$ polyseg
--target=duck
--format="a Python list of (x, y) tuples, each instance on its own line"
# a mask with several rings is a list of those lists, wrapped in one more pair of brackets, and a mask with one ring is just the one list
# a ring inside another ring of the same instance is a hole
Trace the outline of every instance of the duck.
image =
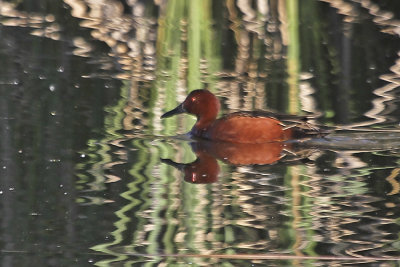
[(217, 118), (221, 106), (219, 100), (213, 93), (206, 89), (199, 89), (190, 92), (186, 99), (175, 108), (165, 113), (161, 117), (162, 119), (171, 117), (178, 114), (187, 113), (196, 116), (197, 120), (189, 133), (191, 137), (215, 141), (234, 143), (238, 143), (257, 144), (271, 142), (282, 142), (290, 140), (325, 136), (327, 132), (309, 122), (309, 118), (315, 118), (315, 116), (283, 114), (267, 111), (242, 111), (236, 112)]

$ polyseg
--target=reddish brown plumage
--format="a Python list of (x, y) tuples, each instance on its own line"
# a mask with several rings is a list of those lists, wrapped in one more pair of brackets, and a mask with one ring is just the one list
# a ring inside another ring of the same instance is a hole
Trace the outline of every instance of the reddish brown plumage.
[(274, 141), (284, 141), (290, 139), (291, 137), (289, 132), (284, 130), (280, 124), (280, 122), (274, 119), (266, 117), (254, 117), (232, 116), (230, 118), (217, 120), (212, 123), (207, 130), (198, 136), (213, 140), (241, 143), (262, 143)]
[(236, 143), (262, 143), (278, 141), (285, 141), (291, 139), (302, 138), (310, 136), (317, 136), (321, 135), (321, 131), (317, 128), (307, 123), (307, 117), (302, 116), (275, 114), (270, 112), (239, 112), (230, 114), (219, 119), (216, 119), (220, 106), (218, 98), (207, 90), (195, 90), (188, 95), (184, 102), (174, 109), (162, 115), (162, 119), (168, 117), (181, 113), (188, 113), (197, 116), (197, 121), (190, 132), (193, 136), (212, 140)]
[(218, 177), (220, 170), (217, 160), (218, 159), (233, 165), (261, 165), (272, 164), (281, 159), (284, 155), (283, 150), (287, 148), (286, 144), (279, 142), (271, 142), (260, 144), (250, 144), (221, 142), (215, 142), (203, 140), (200, 140), (191, 144), (194, 153), (196, 154), (197, 158), (194, 162), (188, 163), (177, 163), (169, 159), (162, 159), (163, 162), (175, 167), (184, 173), (184, 180), (191, 183), (212, 183), (218, 180)]

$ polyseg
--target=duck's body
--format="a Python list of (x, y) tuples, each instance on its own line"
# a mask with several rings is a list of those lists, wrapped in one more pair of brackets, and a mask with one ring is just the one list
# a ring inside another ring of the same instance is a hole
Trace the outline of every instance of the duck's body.
[(280, 121), (267, 117), (256, 117), (250, 116), (240, 113), (234, 113), (216, 120), (206, 128), (201, 129), (194, 127), (190, 133), (197, 137), (220, 141), (240, 143), (263, 143), (273, 141), (282, 141), (291, 139), (291, 134), (290, 130), (284, 130), (280, 125)]
[(190, 93), (183, 103), (174, 109), (162, 115), (162, 118), (169, 117), (181, 113), (189, 113), (197, 116), (197, 121), (190, 133), (195, 137), (218, 141), (238, 143), (262, 143), (279, 141), (283, 141), (310, 136), (321, 135), (321, 131), (315, 127), (310, 126), (306, 121), (307, 117), (301, 116), (277, 114), (269, 112), (238, 112), (227, 115), (219, 119), (216, 119), (220, 106), (218, 99), (212, 93), (207, 90), (195, 90)]

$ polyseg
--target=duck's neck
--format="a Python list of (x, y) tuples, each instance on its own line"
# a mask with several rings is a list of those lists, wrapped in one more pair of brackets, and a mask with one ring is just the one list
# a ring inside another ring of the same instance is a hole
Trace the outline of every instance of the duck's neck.
[(202, 107), (201, 109), (195, 110), (190, 114), (196, 115), (197, 119), (196, 123), (193, 127), (191, 132), (196, 136), (201, 137), (205, 137), (206, 134), (208, 130), (216, 120), (217, 118), (218, 113), (220, 109), (220, 104), (218, 99), (214, 96), (212, 98), (207, 100), (207, 105)]
[(207, 131), (214, 122), (216, 119), (217, 114), (210, 116), (202, 116), (197, 118), (197, 122), (196, 123), (193, 127), (191, 132), (196, 136), (200, 137), (204, 137)]

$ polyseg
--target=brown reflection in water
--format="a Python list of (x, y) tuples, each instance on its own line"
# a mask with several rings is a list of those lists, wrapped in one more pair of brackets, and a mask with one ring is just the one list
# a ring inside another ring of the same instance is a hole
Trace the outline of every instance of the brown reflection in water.
[(400, 168), (394, 168), (391, 173), (386, 179), (391, 185), (392, 186), (392, 190), (386, 194), (389, 195), (387, 196), (398, 194), (400, 193), (400, 183), (395, 179), (399, 176), (400, 172)]
[[(391, 73), (381, 75), (380, 79), (388, 83), (381, 88), (376, 88), (373, 92), (376, 96), (372, 101), (372, 108), (363, 114), (368, 118), (372, 119), (361, 122), (346, 124), (342, 129), (355, 129), (358, 127), (362, 127), (371, 126), (386, 122), (394, 122), (398, 121), (398, 118), (393, 118), (388, 116), (394, 109), (398, 108), (396, 101), (396, 91), (400, 86), (398, 80), (400, 76), (400, 53), (398, 53), (396, 62), (390, 69)], [(370, 0), (352, 0), (348, 2), (341, 0), (319, 0), (322, 2), (327, 2), (333, 7), (337, 9), (340, 14), (344, 15), (343, 21), (349, 23), (346, 28), (349, 30), (344, 32), (351, 37), (354, 24), (364, 16), (360, 11), (360, 6), (368, 11), (368, 12), (372, 17), (373, 22), (381, 27), (381, 32), (397, 36), (400, 36), (400, 20), (394, 18), (394, 14), (391, 12), (386, 10), (382, 10), (379, 5)], [(345, 62), (351, 55), (351, 51), (347, 51), (348, 54), (344, 60), (345, 65), (343, 67), (344, 71), (349, 68), (351, 62)], [(349, 83), (344, 82), (343, 87), (347, 90), (340, 93), (345, 94), (352, 89)], [(345, 49), (344, 53), (346, 53), (347, 47)]]
[[(266, 80), (269, 66), (265, 69), (259, 67), (259, 61), (265, 57), (269, 60), (282, 60), (285, 56), (284, 46), (287, 42), (287, 37), (281, 37), (288, 30), (281, 25), (287, 25), (285, 7), (282, 1), (266, 1), (258, 0), (256, 8), (247, 1), (227, 1), (225, 4), (237, 48), (237, 52), (232, 70), (219, 70), (218, 73), (212, 74), (218, 77), (217, 85), (222, 95), (228, 98), (228, 107), (231, 111), (241, 109), (241, 110), (262, 109), (266, 107)], [(131, 96), (137, 96), (140, 89), (139, 82), (149, 82), (155, 80), (156, 60), (156, 35), (159, 27), (165, 27), (162, 23), (169, 2), (153, 2), (160, 12), (159, 25), (157, 25), (157, 18), (152, 16), (145, 12), (146, 5), (139, 2), (130, 2), (126, 3), (131, 9), (132, 15), (125, 13), (119, 1), (98, 2), (75, 0), (64, 0), (72, 9), (72, 16), (82, 19), (81, 26), (92, 29), (92, 36), (104, 42), (112, 49), (111, 55), (116, 58), (124, 72), (117, 77), (131, 81)], [(134, 113), (144, 107), (141, 99), (132, 99), (136, 106), (126, 107), (127, 114)], [(134, 124), (133, 119), (126, 118), (125, 123), (127, 130), (144, 128)], [(187, 71), (188, 59), (182, 59), (180, 69), (183, 76)], [(163, 88), (158, 88), (161, 100), (157, 101), (161, 107), (165, 105)], [(184, 77), (178, 81), (177, 87), (186, 87), (186, 81)], [(176, 29), (182, 31), (182, 35), (186, 34), (187, 29), (182, 26)], [(73, 41), (81, 48), (82, 40), (77, 39)], [(154, 128), (159, 130), (159, 122), (155, 119)], [(135, 114), (135, 118), (144, 118), (139, 114)], [(82, 55), (82, 49), (78, 49), (77, 54)], [(188, 42), (187, 38), (183, 38), (179, 41)], [(181, 94), (187, 94), (183, 90)], [(182, 23), (187, 26), (188, 22)], [(159, 70), (161, 74), (163, 70)]]
[[(367, 121), (362, 122), (349, 124), (341, 126), (342, 129), (351, 129), (358, 130), (355, 128), (359, 127), (372, 126), (380, 123), (389, 122), (398, 122), (398, 118), (387, 116), (392, 112), (398, 108), (397, 101), (398, 103), (398, 90), (400, 87), (399, 76), (400, 78), (400, 58), (395, 61), (395, 63), (390, 69), (392, 73), (381, 75), (380, 79), (381, 79), (388, 83), (382, 87), (373, 90), (373, 92), (377, 97), (372, 100), (372, 108), (364, 114), (367, 117), (372, 119)], [(398, 53), (399, 58), (400, 57), (400, 53)]]
[[(229, 111), (263, 109), (268, 106), (267, 102), (271, 97), (265, 89), (269, 86), (267, 82), (273, 66), (271, 62), (285, 60), (287, 55), (285, 49), (290, 43), (288, 32), (287, 6), (281, 1), (270, 1), (258, 0), (254, 6), (248, 1), (229, 1), (224, 4), (230, 24), (229, 29), (233, 34), (236, 50), (233, 67), (225, 68), (213, 73), (218, 79), (214, 87), (218, 88), (218, 94), (226, 98), (226, 107)], [(91, 28), (93, 37), (104, 42), (112, 49), (110, 55), (116, 58), (124, 72), (117, 76), (131, 81), (131, 95), (136, 106), (126, 107), (127, 117), (124, 124), (127, 130), (135, 129), (142, 130), (145, 126), (135, 123), (144, 118), (140, 112), (147, 112), (142, 99), (136, 97), (143, 88), (139, 83), (172, 78), (162, 76), (156, 77), (157, 64), (156, 47), (160, 46), (157, 42), (157, 32), (159, 28), (166, 26), (161, 23), (157, 24), (157, 18), (145, 11), (150, 5), (128, 0), (129, 15), (119, 1), (98, 2), (75, 0), (64, 0), (72, 9), (72, 15), (83, 20), (81, 26)], [(343, 0), (327, 1), (321, 0), (338, 9), (339, 14), (344, 15), (343, 21), (352, 25), (361, 20), (366, 14), (360, 10), (360, 6), (369, 13), (376, 24), (382, 27), (381, 31), (394, 35), (399, 35), (399, 21), (393, 18), (393, 13), (381, 10), (379, 6), (368, 0), (341, 1)], [(375, 98), (372, 102), (372, 108), (364, 114), (373, 120), (346, 125), (347, 129), (387, 122), (387, 113), (391, 106), (394, 99), (394, 89), (399, 87), (395, 80), (400, 76), (397, 63), (392, 69), (393, 74), (382, 75), (381, 79), (389, 83), (385, 86), (374, 90)], [(299, 80), (299, 94), (302, 110), (317, 113), (318, 107), (312, 93), (317, 91), (312, 84)], [(176, 85), (179, 98), (186, 94), (187, 81), (185, 76), (188, 68), (189, 58), (182, 58), (180, 62), (180, 76)], [(165, 19), (168, 1), (155, 1), (150, 3), (160, 12), (160, 17)], [(159, 98), (157, 102), (157, 108), (164, 109), (166, 88), (159, 87)], [(187, 21), (182, 21), (182, 25), (176, 28), (183, 33), (180, 42), (187, 43)], [(343, 82), (343, 92), (342, 96), (346, 96), (349, 87), (349, 83)], [(160, 121), (154, 119), (153, 124), (154, 129), (162, 129)], [(352, 35), (352, 26), (348, 26), (345, 34)], [(261, 67), (259, 62), (266, 59), (266, 65)], [(204, 78), (211, 74), (202, 69)], [(205, 66), (210, 63), (203, 60), (201, 64)], [(160, 74), (166, 71), (159, 69)]]
[(287, 162), (294, 162), (301, 159), (304, 159), (311, 155), (313, 151), (312, 149), (295, 149), (292, 143), (275, 142), (258, 144), (246, 144), (222, 142), (216, 142), (199, 140), (190, 144), (197, 158), (194, 162), (188, 163), (177, 163), (169, 159), (162, 159), (163, 162), (175, 167), (183, 172), (185, 181), (193, 183), (212, 183), (217, 181), (220, 169), (217, 159), (229, 164), (237, 166), (254, 165), (268, 165), (273, 164), (283, 159)]
[[(124, 122), (126, 130), (143, 130), (149, 121), (145, 121), (147, 106), (140, 92), (151, 87), (150, 83), (156, 79), (169, 79), (170, 77), (156, 77), (157, 63), (156, 50), (158, 29), (164, 26), (157, 22), (156, 9), (162, 18), (165, 14), (169, 1), (153, 1), (145, 3), (138, 1), (127, 1), (126, 6), (116, 0), (102, 1), (64, 0), (66, 4), (71, 7), (71, 15), (82, 20), (80, 26), (91, 29), (92, 38), (105, 42), (111, 49), (110, 55), (118, 64), (122, 71), (116, 77), (130, 81), (130, 103), (136, 103), (125, 108), (127, 116)], [(268, 85), (267, 80), (271, 78), (272, 62), (286, 59), (287, 53), (285, 49), (290, 43), (287, 26), (287, 7), (283, 1), (271, 1), (259, 0), (253, 5), (248, 1), (229, 1), (224, 2), (229, 23), (229, 29), (233, 34), (236, 52), (232, 68), (224, 68), (213, 74), (217, 79), (214, 87), (218, 88), (218, 94), (226, 98), (226, 108), (230, 111), (260, 109), (266, 108), (271, 98), (266, 89)], [(366, 12), (371, 15), (374, 22), (381, 27), (381, 31), (396, 36), (400, 35), (399, 20), (394, 19), (393, 13), (383, 10), (371, 0), (333, 1), (320, 0), (338, 9), (338, 13), (344, 15), (343, 21), (352, 25), (362, 19)], [(397, 118), (388, 118), (387, 114), (393, 109), (397, 108), (395, 91), (399, 88), (398, 79), (400, 75), (398, 60), (389, 73), (379, 77), (388, 84), (373, 91), (376, 96), (372, 101), (372, 108), (364, 114), (371, 120), (349, 124), (345, 128), (363, 127), (386, 122)], [(40, 15), (18, 11), (15, 3), (2, 2), (0, 14), (5, 17), (1, 25), (33, 28), (31, 34), (58, 40), (60, 39), (60, 27), (53, 14)], [(312, 83), (299, 82), (299, 94), (302, 110), (317, 113), (318, 107), (312, 93), (316, 91)], [(88, 57), (93, 47), (82, 37), (76, 36), (71, 40), (76, 47), (75, 55)], [(183, 58), (179, 67), (184, 76), (190, 59)], [(164, 109), (164, 92), (160, 92), (160, 98), (157, 102), (158, 108)], [(186, 77), (181, 76), (176, 87), (186, 88)], [(152, 121), (154, 129), (162, 129), (161, 123), (157, 120)], [(184, 32), (188, 30), (182, 26), (176, 29)], [(187, 93), (181, 89), (178, 98)], [(187, 38), (182, 38), (181, 42), (188, 42)], [(351, 29), (344, 34), (353, 34)], [(148, 11), (149, 7), (153, 9), (153, 13)], [(259, 65), (265, 59), (264, 66)], [(108, 64), (115, 64), (109, 59)], [(211, 75), (204, 72), (203, 76)], [(203, 66), (208, 62), (202, 61)], [(166, 88), (157, 88), (161, 91)]]
[[(296, 219), (287, 231), (289, 235), (294, 233), (298, 239), (295, 249), (302, 250), (321, 243), (323, 248), (330, 246), (332, 254), (341, 255), (360, 255), (366, 252), (389, 254), (394, 247), (390, 247), (398, 238), (390, 235), (389, 229), (396, 229), (396, 219), (389, 216), (380, 216), (382, 200), (368, 193), (367, 183), (372, 169), (355, 154), (337, 155), (337, 173), (318, 173), (315, 167), (309, 167), (302, 173), (296, 168), (296, 201), (285, 203), (293, 208)], [(134, 21), (131, 15), (122, 14), (119, 2), (114, 1), (100, 2), (78, 1), (66, 0), (73, 8), (73, 15), (82, 19), (82, 26), (92, 29), (93, 37), (104, 41), (112, 50), (111, 55), (122, 67), (125, 71), (120, 77), (131, 81), (127, 104), (124, 108), (124, 129), (140, 129), (133, 121), (144, 116), (145, 105), (140, 97), (143, 92), (140, 82), (148, 82), (154, 78), (155, 59), (154, 54), (154, 31), (157, 26), (153, 18), (146, 18), (138, 6)], [(271, 40), (262, 37), (264, 27), (271, 29), (278, 29), (273, 24), (259, 23), (254, 15), (260, 10), (253, 9), (244, 1), (239, 1), (237, 8), (234, 1), (228, 1), (232, 6), (232, 25), (240, 54), (240, 59), (235, 61), (234, 71), (217, 73), (219, 94), (225, 97), (228, 109), (232, 110), (258, 108), (263, 108), (267, 97), (265, 87), (266, 72), (257, 69), (258, 65), (258, 58), (253, 56), (251, 42), (261, 37), (272, 58), (280, 58), (282, 46), (280, 42), (280, 30), (274, 31), (277, 36)], [(272, 241), (279, 239), (282, 232), (282, 221), (275, 218), (275, 225), (270, 226), (271, 219), (288, 210), (276, 207), (276, 212), (266, 213), (287, 200), (287, 196), (275, 197), (267, 187), (276, 185), (262, 179), (262, 175), (248, 175), (244, 172), (232, 172), (232, 185), (239, 189), (228, 191), (237, 196), (231, 203), (228, 195), (216, 200), (212, 207), (216, 220), (209, 220), (213, 230), (236, 224), (240, 226), (248, 225), (255, 229), (267, 229)], [(176, 220), (158, 220), (162, 217), (159, 207), (164, 201), (155, 201), (153, 206), (141, 202), (144, 198), (136, 199), (132, 192), (128, 191), (123, 195), (133, 196), (128, 202), (139, 211), (135, 214), (142, 219), (143, 223), (130, 228), (129, 221), (122, 218), (120, 223), (115, 224), (122, 234), (127, 229), (134, 229), (139, 238), (126, 234), (123, 240), (116, 238), (116, 243), (139, 245), (153, 243), (152, 234), (164, 240), (173, 240), (185, 247), (188, 242), (181, 236), (190, 235), (185, 225), (176, 230)], [(237, 148), (220, 148), (206, 147), (194, 148), (209, 166), (205, 168), (201, 161), (196, 167), (205, 172), (212, 166), (207, 182), (214, 181), (219, 170), (217, 159), (226, 160), (230, 158), (223, 154), (229, 151), (229, 155), (247, 154)], [(211, 246), (204, 245), (204, 250), (208, 255), (219, 248), (234, 247), (237, 243), (227, 243), (228, 238), (213, 239), (213, 233), (216, 237), (218, 232), (207, 232), (202, 229), (195, 233), (201, 243), (212, 239)], [(272, 247), (265, 238), (246, 240), (238, 245), (263, 249)], [(393, 75), (381, 76), (391, 84), (383, 92), (392, 92), (398, 85), (398, 63), (392, 69)], [(393, 100), (376, 91), (379, 108), (372, 113), (372, 117), (382, 113), (384, 107)], [(74, 42), (78, 48), (87, 49), (83, 53), (76, 51), (77, 55), (90, 56), (89, 41), (76, 37)], [(243, 209), (243, 213), (230, 218), (221, 218), (221, 213), (231, 214), (224, 207), (236, 206)], [(271, 152), (269, 164), (281, 160), (284, 147), (275, 147)], [(157, 223), (171, 228), (176, 235), (169, 236), (163, 231), (157, 232)], [(143, 188), (163, 188), (165, 184), (154, 182), (158, 187), (146, 184), (148, 177), (143, 177)], [(202, 205), (193, 207), (206, 212), (208, 198), (201, 198)], [(245, 163), (238, 159), (232, 161), (236, 164), (250, 164), (251, 154)], [(24, 19), (15, 20), (14, 26), (24, 26)], [(274, 197), (272, 205), (264, 200), (263, 196)], [(243, 23), (237, 14), (233, 17), (239, 11), (246, 15)], [(125, 215), (129, 209), (121, 205), (120, 214)], [(113, 153), (121, 157), (120, 151), (115, 152), (111, 151), (103, 152), (107, 156)], [(276, 186), (276, 191), (287, 192), (287, 188)], [(388, 203), (396, 215), (396, 203)], [(182, 198), (174, 194), (167, 197), (174, 200)], [(176, 209), (177, 203), (171, 206), (167, 203), (165, 208)], [(115, 162), (110, 162), (106, 167), (115, 168)], [(261, 14), (274, 15), (270, 9)], [(165, 103), (161, 98), (160, 105), (157, 109), (161, 109)], [(345, 160), (358, 166), (342, 164)], [(204, 214), (203, 221), (208, 222), (208, 214)], [(149, 162), (142, 162), (138, 168), (142, 168)], [(388, 176), (392, 182), (397, 173)], [(100, 178), (96, 185), (105, 185)], [(398, 28), (393, 26), (392, 31), (395, 35)], [(115, 176), (109, 176), (110, 181), (116, 181)], [(257, 31), (257, 38), (249, 33)], [(302, 177), (308, 177), (308, 181), (301, 181)], [(376, 14), (377, 10), (371, 8), (371, 13)], [(100, 172), (95, 178), (104, 176)], [(175, 191), (179, 183), (172, 186)], [(220, 225), (216, 224), (217, 219), (221, 221)], [(132, 213), (125, 217), (131, 219)], [(309, 85), (308, 91), (314, 89)], [(277, 4), (276, 0), (269, 3)], [(26, 15), (17, 14), (22, 18)], [(99, 170), (105, 169), (99, 165)], [(243, 89), (247, 93), (243, 96)], [(1, 8), (5, 5), (3, 0)], [(312, 233), (312, 239), (308, 239)], [(234, 238), (240, 242), (240, 238)]]
[(131, 9), (132, 14), (125, 14), (123, 6), (121, 2), (112, 0), (106, 1), (95, 1), (65, 0), (64, 2), (72, 8), (72, 16), (82, 19), (81, 26), (92, 29), (92, 37), (106, 43), (111, 49), (110, 55), (116, 58), (121, 67), (125, 72), (118, 76), (120, 78), (135, 81), (150, 81), (154, 79), (155, 61), (156, 20), (156, 18), (146, 15), (146, 10), (144, 4), (134, 1), (127, 2)]
[[(155, 78), (156, 71), (156, 50), (157, 18), (148, 13), (146, 9), (146, 5), (162, 5), (156, 1), (153, 3), (143, 3), (139, 1), (127, 1), (126, 5), (130, 7), (130, 13), (126, 13), (121, 2), (116, 0), (102, 1), (68, 0), (63, 1), (72, 8), (71, 15), (82, 20), (80, 26), (91, 29), (91, 34), (93, 38), (105, 42), (110, 48), (110, 59), (115, 60), (122, 71), (116, 74), (116, 78), (129, 81), (129, 87), (124, 95), (128, 100), (123, 108), (125, 115), (122, 120), (122, 125), (124, 130), (131, 131), (131, 135), (139, 137), (150, 124), (146, 116), (149, 107), (144, 103), (148, 98), (147, 93), (142, 93), (149, 90), (150, 84)], [(85, 41), (82, 37), (76, 37), (73, 42), (77, 48), (73, 53), (80, 56), (88, 56), (91, 49), (89, 40)], [(107, 62), (110, 63), (115, 65), (115, 62)]]
[[(289, 43), (287, 35), (287, 10), (284, 1), (271, 1), (259, 0), (253, 5), (248, 1), (232, 1), (228, 0), (223, 6), (226, 10), (230, 23), (229, 28), (233, 33), (237, 52), (232, 70), (221, 70), (215, 74), (218, 78), (216, 86), (219, 90), (219, 95), (227, 97), (227, 108), (231, 111), (238, 110), (261, 109), (266, 107), (266, 100), (271, 97), (266, 94), (266, 80), (271, 71), (271, 65), (267, 62), (267, 65), (261, 68), (259, 63), (263, 56), (267, 61), (284, 59), (286, 55), (285, 48)], [(131, 106), (127, 107), (127, 117), (144, 118), (142, 113), (147, 111), (142, 99), (136, 97), (143, 88), (139, 82), (149, 83), (156, 78), (155, 72), (157, 64), (156, 52), (157, 42), (157, 30), (160, 26), (157, 22), (157, 16), (145, 9), (150, 7), (163, 14), (169, 1), (152, 1), (148, 3), (143, 3), (139, 1), (126, 1), (130, 11), (118, 0), (101, 1), (65, 0), (66, 4), (71, 7), (71, 15), (82, 20), (81, 26), (91, 29), (92, 37), (106, 43), (111, 49), (110, 55), (117, 61), (123, 71), (117, 76), (123, 79), (130, 80), (132, 102), (136, 102), (136, 107)], [(330, 1), (320, 0), (338, 9), (338, 13), (344, 15), (343, 20), (348, 23), (356, 23), (365, 16), (361, 11), (365, 9), (372, 17), (373, 22), (382, 27), (381, 31), (396, 36), (400, 35), (400, 21), (395, 19), (392, 12), (382, 10), (380, 6), (369, 0), (360, 0), (344, 1), (340, 0)], [(32, 34), (58, 40), (60, 36), (60, 27), (52, 14), (41, 15), (18, 11), (16, 4), (3, 1), (0, 8), (0, 14), (5, 17), (1, 25), (33, 28)], [(384, 122), (388, 119), (386, 115), (394, 105), (396, 97), (393, 91), (399, 87), (397, 80), (400, 75), (398, 62), (391, 69), (392, 73), (380, 76), (382, 80), (389, 83), (385, 86), (374, 90), (375, 98), (372, 102), (372, 108), (364, 114), (373, 120), (349, 125), (345, 128), (351, 128), (371, 125)], [(317, 107), (309, 93), (316, 91), (309, 82), (305, 87), (300, 84), (299, 96), (308, 96), (301, 104), (301, 108), (310, 112), (317, 112)], [(89, 41), (77, 35), (73, 40), (73, 44), (77, 47), (75, 54), (81, 56), (89, 56), (92, 48)], [(135, 129), (139, 130), (144, 128), (143, 124), (138, 126), (133, 122), (134, 118), (127, 118), (125, 124), (128, 130)], [(182, 60), (182, 68), (187, 68), (188, 60)], [(154, 127), (159, 129), (159, 121), (154, 121)], [(184, 78), (181, 85), (185, 87)]]
[(61, 26), (57, 23), (54, 14), (48, 14), (30, 13), (22, 11), (17, 10), (16, 4), (2, 1), (0, 3), (0, 16), (4, 16), (3, 17), (0, 23), (5, 26), (20, 27), (24, 28), (28, 27), (32, 29), (31, 35), (40, 36), (55, 40), (60, 40), (60, 34)]

